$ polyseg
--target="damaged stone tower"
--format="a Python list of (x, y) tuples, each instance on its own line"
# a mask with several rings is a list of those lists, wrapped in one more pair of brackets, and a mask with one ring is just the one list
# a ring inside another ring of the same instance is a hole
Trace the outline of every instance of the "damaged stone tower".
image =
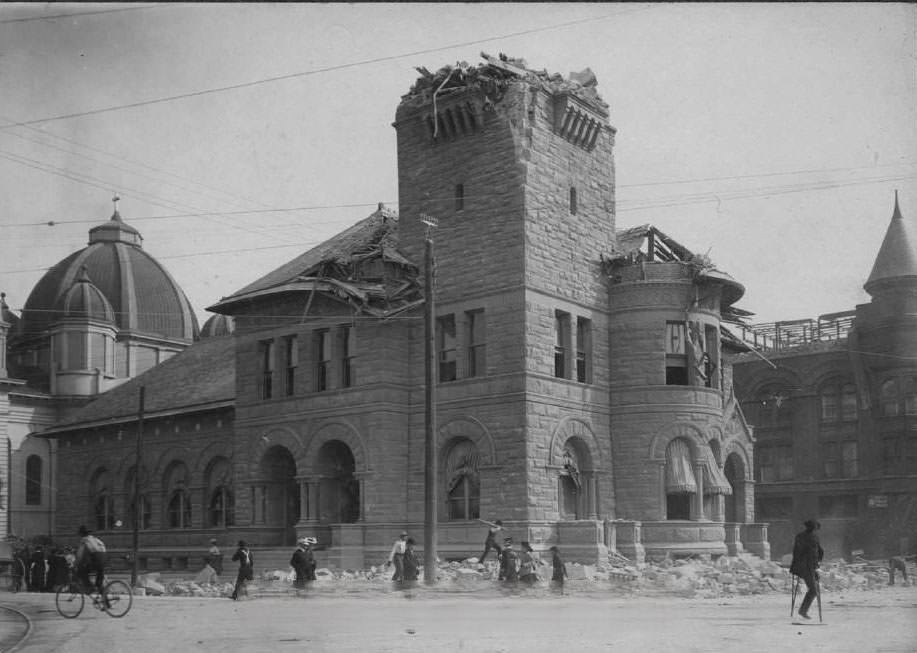
[[(484, 56), (486, 62), (474, 68), (463, 64), (423, 74), (399, 105), (396, 116), (399, 177), (400, 249), (414, 261), (423, 261), (424, 214), (439, 221), (435, 229), (439, 434), (446, 475), (450, 475), (450, 452), (464, 444), (476, 448), (480, 502), (470, 516), (516, 522), (513, 533), (526, 532), (531, 542), (560, 541), (592, 555), (602, 548), (601, 520), (614, 514), (610, 442), (607, 406), (608, 367), (595, 352), (607, 351), (607, 289), (600, 263), (601, 255), (615, 249), (613, 144), (616, 130), (609, 123), (607, 106), (595, 92), (595, 79), (588, 70), (576, 80), (527, 69), (524, 61)], [(414, 498), (408, 513), (422, 515), (422, 487), (414, 486), (408, 494)], [(423, 339), (416, 339), (415, 356), (423, 356)], [(411, 432), (423, 433), (423, 423), (415, 420)]]

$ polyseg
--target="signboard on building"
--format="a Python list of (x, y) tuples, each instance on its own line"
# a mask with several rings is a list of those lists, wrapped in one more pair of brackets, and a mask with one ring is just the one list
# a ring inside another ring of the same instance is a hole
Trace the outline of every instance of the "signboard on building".
[(887, 495), (869, 495), (867, 500), (867, 504), (868, 508), (888, 508), (888, 499)]

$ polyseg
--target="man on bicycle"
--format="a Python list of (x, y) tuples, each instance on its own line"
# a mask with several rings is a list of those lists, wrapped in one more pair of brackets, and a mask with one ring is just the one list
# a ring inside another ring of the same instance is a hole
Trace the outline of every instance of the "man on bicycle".
[(102, 595), (105, 576), (106, 550), (104, 543), (94, 535), (84, 526), (80, 526), (79, 533), (81, 540), (76, 555), (77, 577), (84, 591), (88, 591), (90, 584), (89, 577), (90, 573), (95, 572), (95, 588)]

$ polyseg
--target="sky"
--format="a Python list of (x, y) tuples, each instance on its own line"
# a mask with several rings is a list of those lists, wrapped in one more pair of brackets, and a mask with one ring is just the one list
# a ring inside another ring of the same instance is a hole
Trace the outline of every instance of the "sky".
[(617, 228), (651, 223), (695, 252), (705, 254), (747, 288), (739, 306), (756, 314), (752, 322), (798, 319), (851, 309), (869, 299), (863, 288), (891, 218), (896, 189), (904, 219), (917, 222), (917, 5), (900, 3), (617, 4), (613, 3), (413, 4), (130, 4), (0, 3), (0, 289), (17, 312), (45, 270), (88, 243), (88, 230), (110, 218), (114, 193), (123, 219), (142, 233), (144, 249), (164, 265), (185, 291), (202, 324), (211, 305), (371, 213), (379, 202), (398, 209), (394, 110), (417, 77), (415, 65), (434, 70), (463, 60), (476, 66), (482, 52), (525, 58), (530, 68), (566, 74), (591, 68), (616, 128)]

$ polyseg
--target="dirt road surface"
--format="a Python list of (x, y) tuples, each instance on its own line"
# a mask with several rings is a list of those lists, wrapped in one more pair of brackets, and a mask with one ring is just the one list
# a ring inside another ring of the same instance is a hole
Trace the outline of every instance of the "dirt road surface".
[(17, 653), (108, 651), (141, 653), (313, 651), (346, 652), (561, 652), (576, 651), (703, 652), (752, 651), (911, 652), (917, 650), (917, 587), (891, 587), (878, 591), (841, 593), (824, 598), (825, 625), (792, 626), (789, 615), (789, 596), (777, 594), (717, 599), (683, 599), (675, 597), (620, 597), (597, 595), (538, 596), (466, 596), (417, 590), (369, 595), (295, 597), (291, 595), (256, 596), (243, 601), (169, 597), (136, 597), (131, 611), (124, 619), (114, 619), (90, 607), (77, 619), (65, 620), (56, 613), (53, 596), (44, 594), (0, 594), (0, 604), (25, 613), (32, 621), (31, 633), (13, 649)]

